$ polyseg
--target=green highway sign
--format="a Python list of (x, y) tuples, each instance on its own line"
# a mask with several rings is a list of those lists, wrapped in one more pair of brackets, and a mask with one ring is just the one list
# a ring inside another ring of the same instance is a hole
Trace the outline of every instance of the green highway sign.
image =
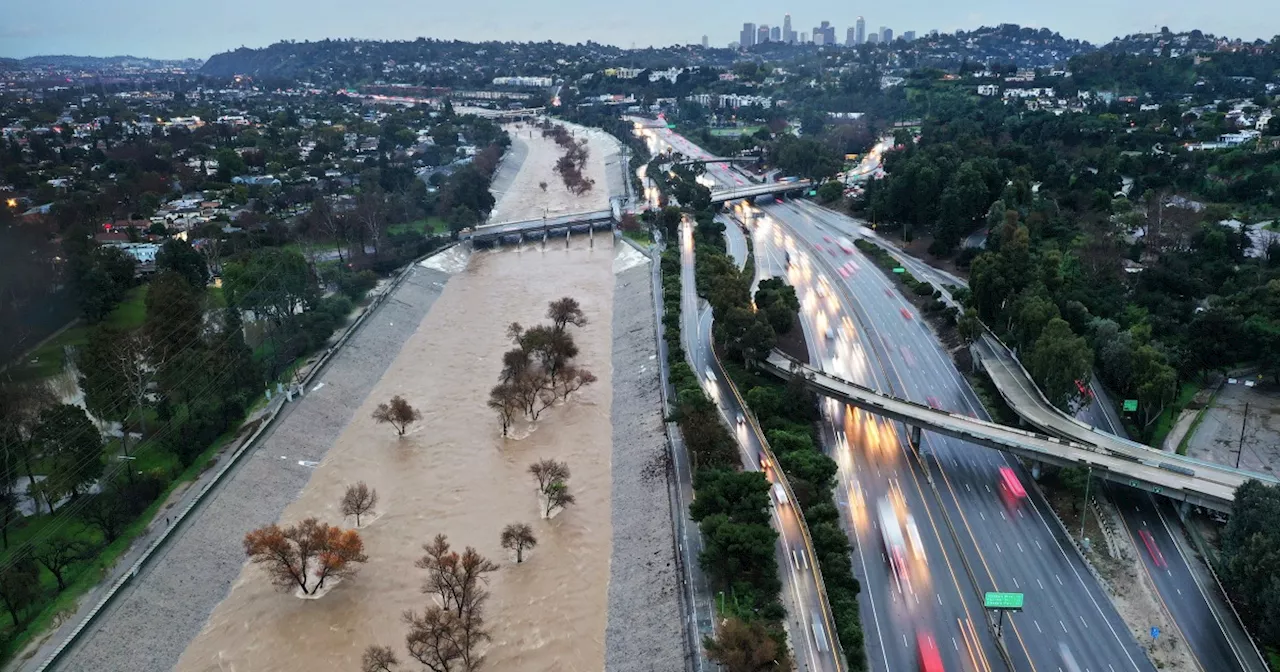
[(892, 272), (896, 274), (900, 274), (905, 273), (905, 268), (901, 267), (896, 267), (892, 269)]
[(1135, 399), (1127, 399), (1123, 401), (1123, 412), (1136, 412), (1138, 407), (1138, 401)]
[(669, 123), (665, 126), (669, 129), (675, 129), (676, 127), (677, 126), (673, 123)]
[(990, 609), (1019, 610), (1023, 609), (1024, 599), (1024, 593), (1012, 593), (986, 592), (984, 598), (984, 608)]
[(808, 195), (811, 196), (815, 196), (817, 192), (815, 191), (817, 190), (809, 190)]

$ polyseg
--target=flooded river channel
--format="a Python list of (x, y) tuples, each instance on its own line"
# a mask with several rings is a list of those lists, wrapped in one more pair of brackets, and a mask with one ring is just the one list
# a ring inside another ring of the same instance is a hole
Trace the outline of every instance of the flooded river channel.
[[(563, 239), (546, 246), (478, 252), (453, 279), (320, 465), (299, 498), (285, 510), (281, 524), (316, 515), (325, 522), (353, 526), (338, 510), (345, 486), (362, 480), (379, 492), (375, 518), (360, 530), (370, 562), (317, 601), (274, 589), (259, 567), (246, 565), (232, 589), (179, 661), (178, 670), (359, 670), (362, 651), (370, 644), (390, 645), (405, 662), (403, 610), (421, 610), (429, 598), (419, 591), (426, 572), (413, 567), (424, 542), (443, 532), (458, 549), (468, 544), (503, 565), (492, 577), (488, 615), (492, 636), (486, 670), (598, 670), (604, 667), (604, 635), (610, 550), (611, 338), (614, 250), (610, 236), (596, 236), (594, 249), (585, 237), (575, 237), (567, 251)], [(574, 334), (581, 351), (577, 361), (600, 379), (563, 405), (545, 412), (535, 428), (519, 427), (523, 439), (502, 440), (497, 415), (486, 406), (488, 392), (497, 381), (503, 351), (509, 348), (504, 331), (512, 320), (527, 326), (544, 321), (547, 301), (567, 295), (579, 299), (590, 323)], [(549, 521), (540, 518), (529, 464), (544, 457), (568, 462), (576, 504)], [(373, 407), (399, 393), (424, 415), (403, 439), (370, 418)], [(512, 522), (530, 523), (539, 540), (537, 547), (520, 566), (498, 546), (501, 529)]]

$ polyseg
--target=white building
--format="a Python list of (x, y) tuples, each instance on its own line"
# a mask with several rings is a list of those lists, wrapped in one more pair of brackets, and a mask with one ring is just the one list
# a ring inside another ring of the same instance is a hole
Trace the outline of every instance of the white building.
[(495, 77), (492, 81), (492, 85), (497, 86), (532, 87), (539, 87), (543, 88), (553, 86), (552, 78), (546, 77), (512, 76), (510, 77)]

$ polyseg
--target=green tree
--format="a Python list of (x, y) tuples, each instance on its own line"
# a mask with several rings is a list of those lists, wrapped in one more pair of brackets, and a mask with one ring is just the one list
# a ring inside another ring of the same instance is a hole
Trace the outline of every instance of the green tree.
[(35, 603), (40, 595), (39, 567), (29, 553), (22, 552), (15, 557), (7, 558), (0, 570), (0, 601), (3, 601), (15, 627), (19, 627), (25, 622), (23, 616), (28, 607)]
[(1093, 354), (1084, 338), (1074, 335), (1067, 321), (1055, 317), (1049, 321), (1026, 359), (1027, 368), (1050, 402), (1061, 408), (1070, 409), (1083, 400), (1075, 381), (1089, 381), (1093, 360)]
[(690, 516), (697, 522), (711, 515), (725, 514), (741, 522), (769, 524), (770, 484), (762, 472), (736, 471), (725, 469), (704, 469), (695, 476), (695, 486), (698, 496), (690, 506)]
[(171, 271), (179, 275), (193, 288), (203, 289), (206, 285), (208, 280), (208, 268), (204, 255), (197, 251), (186, 240), (170, 239), (163, 244), (156, 257), (156, 268), (157, 272)]
[(706, 637), (705, 642), (708, 657), (717, 662), (725, 672), (786, 672), (793, 669), (787, 653), (759, 622), (748, 623), (732, 616), (722, 622), (717, 629), (715, 637)]
[(101, 435), (84, 410), (77, 406), (68, 404), (61, 404), (44, 410), (40, 413), (38, 426), (35, 433), (35, 441), (41, 450), (48, 473), (38, 486), (52, 514), (56, 502), (65, 497), (75, 498), (102, 475), (104, 466), (102, 458), (103, 443)]
[(981, 337), (983, 329), (982, 325), (978, 317), (977, 311), (973, 308), (966, 308), (964, 312), (957, 322), (957, 331), (966, 344), (970, 344)]
[(159, 273), (152, 281), (148, 289), (145, 302), (146, 314), (143, 328), (154, 351), (153, 355), (156, 362), (167, 362), (184, 349), (197, 346), (201, 335), (204, 319), (202, 304), (203, 285), (192, 285), (180, 274), (170, 269)]
[(265, 317), (278, 327), (303, 308), (313, 306), (319, 299), (318, 288), (310, 267), (299, 252), (277, 248), (265, 248), (252, 251), (246, 261), (227, 263), (224, 273), (225, 287), (228, 304), (243, 310), (250, 310), (260, 317)]

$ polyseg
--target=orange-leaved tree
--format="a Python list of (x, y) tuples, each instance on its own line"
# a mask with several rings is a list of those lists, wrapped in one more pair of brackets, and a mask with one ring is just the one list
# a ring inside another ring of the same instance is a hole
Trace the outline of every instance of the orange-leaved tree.
[(298, 587), (306, 594), (315, 594), (328, 579), (345, 577), (355, 573), (358, 564), (367, 561), (360, 535), (355, 530), (346, 530), (320, 522), (312, 516), (295, 525), (282, 528), (274, 524), (252, 531), (245, 536), (244, 545), (246, 553), (254, 563), (262, 565), (270, 576), (273, 583), (282, 588)]

